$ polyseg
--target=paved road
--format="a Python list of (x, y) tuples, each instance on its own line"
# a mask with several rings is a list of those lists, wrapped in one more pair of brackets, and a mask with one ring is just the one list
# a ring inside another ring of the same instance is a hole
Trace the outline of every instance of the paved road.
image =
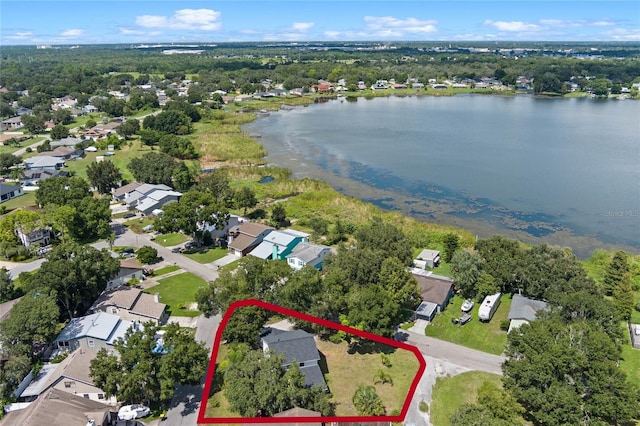
[(28, 146), (29, 147), (20, 148), (12, 154), (18, 157), (26, 153), (27, 148), (32, 148), (30, 149), (35, 150), (38, 146), (43, 145), (45, 141), (50, 140), (50, 137), (47, 135), (37, 135), (34, 137), (45, 137), (45, 139), (41, 141)]
[[(6, 262), (6, 264), (3, 262), (4, 266), (6, 266), (9, 272), (9, 274), (12, 280), (17, 278), (21, 272), (30, 272), (40, 268), (41, 264), (47, 259), (42, 258), (32, 262), (26, 263), (20, 263)], [(3, 265), (0, 265), (1, 268)]]

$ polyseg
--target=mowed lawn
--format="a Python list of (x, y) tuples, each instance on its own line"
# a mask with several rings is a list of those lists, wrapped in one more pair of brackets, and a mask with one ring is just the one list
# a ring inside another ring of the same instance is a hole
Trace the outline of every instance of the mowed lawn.
[(480, 322), (478, 318), (478, 302), (471, 311), (472, 321), (462, 326), (452, 324), (451, 319), (460, 317), (462, 304), (464, 299), (456, 295), (443, 312), (438, 314), (432, 323), (427, 326), (425, 331), (426, 335), (492, 354), (499, 355), (504, 351), (507, 341), (507, 332), (500, 330), (500, 322), (507, 319), (511, 303), (511, 295), (502, 295), (500, 306), (489, 323)]
[(631, 341), (629, 335), (629, 331), (626, 324), (622, 324), (621, 327), (625, 337), (622, 346), (622, 351), (620, 365), (620, 369), (624, 371), (627, 375), (628, 380), (640, 387), (640, 350), (634, 349), (631, 345)]
[(227, 249), (219, 248), (210, 248), (208, 249), (191, 251), (191, 250), (181, 253), (185, 256), (202, 264), (210, 263), (221, 258), (225, 256), (229, 253)]
[[(391, 367), (383, 366), (381, 359), (381, 353), (348, 353), (348, 346), (346, 342), (335, 344), (328, 341), (318, 340), (317, 347), (326, 362), (328, 372), (325, 376), (329, 389), (333, 396), (330, 401), (336, 404), (336, 416), (358, 416), (352, 401), (353, 396), (359, 385), (373, 385), (384, 404), (387, 415), (395, 411), (400, 411), (405, 400), (411, 383), (418, 371), (419, 363), (414, 354), (405, 350), (397, 349), (388, 355), (391, 362)], [(392, 377), (394, 384), (374, 384), (377, 370), (381, 370)]]
[(152, 294), (158, 293), (160, 297), (160, 302), (167, 304), (170, 315), (175, 316), (195, 317), (202, 313), (199, 311), (189, 309), (190, 305), (195, 302), (195, 295), (198, 289), (207, 285), (206, 281), (191, 273), (186, 272), (159, 280), (159, 284), (146, 289), (145, 292)]
[(430, 418), (433, 426), (447, 426), (451, 424), (450, 418), (463, 403), (477, 403), (477, 390), (484, 382), (488, 381), (500, 387), (502, 386), (500, 376), (495, 374), (476, 371), (472, 371), (449, 377), (441, 378), (437, 378), (432, 391), (432, 401), (429, 407)]
[(183, 243), (190, 239), (190, 237), (184, 234), (180, 233), (171, 233), (167, 234), (158, 235), (154, 240), (154, 242), (164, 247), (168, 247), (178, 245)]

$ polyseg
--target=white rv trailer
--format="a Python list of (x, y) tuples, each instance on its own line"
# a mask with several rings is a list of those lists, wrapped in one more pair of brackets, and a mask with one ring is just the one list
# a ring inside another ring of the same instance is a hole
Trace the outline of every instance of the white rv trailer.
[(486, 296), (483, 301), (479, 308), (478, 314), (480, 321), (490, 321), (498, 307), (500, 303), (501, 293), (499, 292), (492, 295)]

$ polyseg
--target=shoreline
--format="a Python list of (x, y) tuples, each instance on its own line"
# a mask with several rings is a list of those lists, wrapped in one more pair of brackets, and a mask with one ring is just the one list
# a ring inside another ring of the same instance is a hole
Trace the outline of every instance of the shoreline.
[[(255, 142), (261, 144), (267, 153), (264, 165), (281, 167), (291, 172), (291, 177), (295, 179), (309, 178), (316, 179), (325, 183), (342, 195), (355, 198), (389, 212), (398, 212), (405, 216), (426, 224), (450, 226), (472, 233), (478, 238), (486, 238), (497, 234), (529, 244), (548, 244), (561, 247), (569, 247), (578, 258), (586, 259), (599, 249), (609, 251), (623, 250), (633, 254), (640, 254), (640, 248), (623, 243), (607, 242), (594, 235), (581, 234), (575, 228), (547, 221), (544, 213), (511, 212), (499, 205), (469, 197), (469, 199), (489, 212), (484, 215), (475, 215), (474, 206), (465, 205), (463, 201), (444, 196), (441, 200), (427, 195), (419, 198), (397, 188), (383, 189), (352, 178), (339, 176), (310, 162), (305, 158), (295, 158), (295, 154), (283, 146), (273, 147), (279, 141), (271, 141), (254, 128), (246, 129), (267, 116), (258, 115), (254, 121), (242, 125), (242, 130), (247, 131)], [(279, 108), (273, 112), (289, 111), (295, 107), (283, 103), (273, 104)], [(382, 97), (397, 96), (393, 93)], [(334, 97), (327, 100), (341, 100)], [(501, 97), (506, 94), (494, 93)], [(426, 93), (417, 96), (430, 96)], [(512, 213), (511, 218), (505, 213)]]

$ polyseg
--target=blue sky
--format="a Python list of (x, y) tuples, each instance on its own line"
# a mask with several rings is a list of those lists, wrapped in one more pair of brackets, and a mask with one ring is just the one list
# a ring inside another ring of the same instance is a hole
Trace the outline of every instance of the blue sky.
[(193, 41), (212, 43), (234, 41), (382, 40), (471, 41), (551, 40), (558, 41), (640, 41), (640, 1), (428, 1), (319, 1), (309, 0), (287, 1), (155, 1), (151, 0), (127, 1), (21, 1), (1, 0), (0, 5), (0, 45), (37, 44), (147, 43)]

